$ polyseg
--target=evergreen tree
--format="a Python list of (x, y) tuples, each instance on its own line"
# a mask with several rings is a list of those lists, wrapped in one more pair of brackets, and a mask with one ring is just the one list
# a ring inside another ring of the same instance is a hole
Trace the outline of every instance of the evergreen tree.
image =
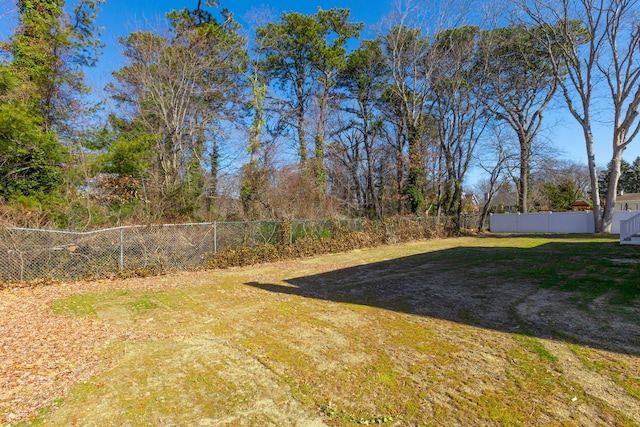
[(98, 9), (103, 0), (81, 0), (74, 6), (72, 15), (65, 14), (65, 0), (18, 0), (19, 20), (11, 45), (11, 72), (24, 83), (20, 90), (20, 97), (33, 112), (41, 117), (40, 123), (43, 131), (55, 130), (59, 136), (69, 136), (73, 130), (73, 120), (86, 112), (82, 98), (90, 89), (84, 84), (84, 75), (82, 67), (92, 66), (96, 64), (102, 43), (99, 38), (100, 30), (94, 24)]
[(37, 203), (50, 202), (55, 200), (63, 181), (63, 167), (68, 158), (68, 154), (53, 132), (42, 131), (42, 118), (36, 114), (23, 102), (17, 99), (16, 92), (20, 86), (18, 80), (6, 66), (0, 66), (0, 200), (8, 201), (19, 200), (30, 203), (25, 197)]
[[(325, 162), (326, 126), (331, 103), (335, 95), (337, 74), (344, 65), (346, 57), (346, 44), (350, 39), (358, 36), (363, 24), (349, 22), (350, 10), (334, 8), (326, 11), (321, 9), (314, 15), (304, 15), (296, 12), (284, 13), (279, 23), (271, 23), (257, 30), (258, 43), (265, 49), (265, 58), (262, 64), (271, 85), (283, 94), (275, 103), (283, 126), (294, 131), (297, 140), (300, 169), (304, 173), (311, 171), (321, 194), (324, 190), (326, 179)], [(314, 157), (309, 156), (307, 123), (311, 120), (315, 128), (314, 149)], [(312, 120), (310, 116), (311, 108), (315, 103), (317, 116)]]
[[(631, 164), (623, 159), (620, 162), (620, 177), (618, 183), (618, 193), (640, 193), (640, 155)], [(610, 178), (611, 163), (610, 162), (606, 169), (602, 170), (599, 175), (599, 190), (601, 194), (605, 194), (608, 190)]]

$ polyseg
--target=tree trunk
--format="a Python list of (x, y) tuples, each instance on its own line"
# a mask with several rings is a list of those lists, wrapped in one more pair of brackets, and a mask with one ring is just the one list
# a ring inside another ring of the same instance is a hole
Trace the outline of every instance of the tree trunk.
[(363, 138), (363, 144), (365, 152), (367, 165), (366, 168), (366, 187), (364, 193), (366, 202), (365, 205), (366, 215), (369, 217), (379, 216), (378, 201), (375, 190), (373, 149), (374, 137), (375, 132), (371, 131), (369, 126), (370, 114), (367, 104), (358, 99), (358, 103), (362, 112), (363, 126), (362, 132)]
[(366, 203), (367, 215), (371, 217), (371, 211), (374, 215), (378, 215), (379, 210), (378, 206), (378, 202), (375, 190), (374, 170), (373, 165), (372, 152), (369, 139), (368, 137), (365, 137), (365, 150), (367, 158), (366, 195), (367, 202)]
[(219, 150), (217, 142), (214, 140), (210, 159), (211, 161), (211, 179), (209, 191), (209, 197), (213, 197), (217, 196), (217, 192), (219, 169)]
[(325, 155), (325, 142), (323, 134), (317, 134), (315, 140), (315, 147), (313, 163), (313, 175), (315, 179), (317, 190), (320, 195), (324, 194), (326, 190), (326, 185), (327, 181), (326, 176), (325, 161), (324, 163)]
[(477, 230), (478, 232), (482, 232), (486, 230), (484, 224), (487, 216), (488, 216), (493, 196), (494, 195), (490, 194), (488, 199), (484, 205), (481, 213), (479, 222)]
[(621, 170), (622, 154), (625, 148), (620, 148), (619, 144), (616, 144), (610, 165), (610, 174), (609, 183), (606, 195), (604, 210), (602, 218), (602, 232), (609, 233), (611, 229), (617, 194), (618, 183), (621, 175)]
[(595, 158), (593, 136), (590, 126), (590, 118), (587, 116), (581, 124), (582, 126), (586, 145), (588, 161), (588, 166), (590, 177), (590, 181), (592, 202), (594, 219), (595, 232), (598, 233), (604, 232), (601, 214), (600, 196), (599, 192), (597, 167), (595, 162)]
[(323, 91), (319, 100), (319, 112), (316, 123), (315, 148), (314, 155), (315, 159), (313, 171), (319, 193), (324, 194), (326, 190), (326, 185), (327, 181), (325, 163), (325, 147), (326, 143), (325, 138), (325, 133), (326, 119), (328, 111), (330, 98), (330, 90), (329, 83), (331, 80), (331, 76), (325, 72), (323, 80)]
[(297, 129), (299, 144), (299, 157), (301, 172), (303, 172), (306, 168), (308, 159), (308, 155), (306, 142), (305, 127), (305, 113), (303, 108), (298, 108), (297, 115)]
[[(362, 207), (365, 203), (366, 193), (362, 188), (359, 177), (358, 170), (358, 165), (359, 161), (356, 155), (356, 158), (350, 168), (351, 179), (354, 184), (354, 194), (357, 204), (357, 208), (353, 210), (360, 213)], [(351, 197), (351, 194), (347, 194), (347, 199)]]
[(411, 213), (415, 214), (419, 214), (424, 204), (423, 191), (423, 184), (424, 180), (422, 176), (421, 145), (422, 133), (419, 125), (411, 124), (408, 130), (409, 173), (405, 193), (410, 197)]
[(397, 211), (398, 215), (404, 215), (404, 201), (402, 193), (403, 184), (405, 173), (405, 161), (403, 151), (403, 145), (401, 139), (403, 137), (398, 134), (398, 144), (396, 148), (396, 188), (398, 200)]
[(453, 227), (456, 231), (460, 231), (462, 208), (462, 182), (454, 178), (447, 180), (444, 186), (445, 187), (443, 200), (444, 214), (453, 218)]
[(529, 182), (528, 180), (530, 172), (530, 166), (529, 162), (530, 158), (530, 142), (522, 141), (520, 143), (521, 148), (520, 153), (520, 173), (518, 183), (518, 198), (519, 212), (524, 213), (529, 212), (528, 199), (528, 194), (529, 190), (528, 186)]

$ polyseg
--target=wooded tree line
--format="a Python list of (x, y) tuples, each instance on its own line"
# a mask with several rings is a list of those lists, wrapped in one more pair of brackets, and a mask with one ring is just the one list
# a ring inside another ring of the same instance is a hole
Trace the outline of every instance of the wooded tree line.
[[(81, 228), (129, 222), (191, 221), (221, 219), (310, 218), (335, 216), (442, 215), (460, 216), (463, 210), (463, 184), (473, 163), (487, 171), (484, 192), (491, 198), (507, 182), (514, 183), (520, 211), (527, 212), (545, 205), (532, 196), (531, 186), (543, 176), (540, 132), (545, 127), (544, 114), (553, 100), (558, 100), (582, 127), (588, 155), (589, 189), (599, 230), (609, 228), (623, 160), (622, 154), (638, 133), (639, 78), (637, 1), (630, 0), (561, 0), (550, 3), (524, 2), (510, 10), (511, 24), (499, 27), (461, 24), (461, 17), (443, 8), (410, 2), (372, 39), (363, 39), (364, 24), (351, 20), (349, 9), (321, 10), (309, 15), (291, 12), (258, 24), (247, 36), (230, 11), (199, 1), (194, 8), (169, 12), (163, 29), (134, 31), (120, 40), (125, 63), (105, 90), (113, 104), (108, 110), (92, 104), (82, 70), (96, 65), (102, 44), (95, 20), (103, 0), (81, 0), (71, 8), (64, 0), (17, 0), (19, 19), (12, 38), (2, 44), (3, 59), (0, 65), (0, 199), (5, 217), (17, 224)], [(593, 152), (593, 116), (611, 115), (613, 157), (609, 160), (607, 188), (597, 186), (600, 175)], [(245, 154), (230, 161), (229, 156), (240, 144)]]

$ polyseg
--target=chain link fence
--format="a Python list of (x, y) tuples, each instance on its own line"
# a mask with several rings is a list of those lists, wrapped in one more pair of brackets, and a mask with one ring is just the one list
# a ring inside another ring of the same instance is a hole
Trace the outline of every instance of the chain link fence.
[[(85, 232), (77, 232), (6, 227), (0, 229), (0, 281), (29, 281), (39, 279), (73, 280), (78, 279), (104, 277), (126, 271), (147, 270), (159, 272), (193, 270), (206, 267), (209, 261), (220, 251), (271, 244), (293, 243), (300, 238), (331, 238), (336, 225), (343, 231), (361, 231), (363, 220), (296, 220), (285, 223), (278, 221), (232, 222), (136, 226), (128, 226)], [(428, 221), (429, 226), (434, 227), (445, 224), (442, 220), (421, 218), (406, 221)], [(392, 238), (396, 231), (392, 225), (385, 230)], [(283, 233), (283, 223), (290, 227), (288, 233)], [(288, 236), (289, 242), (281, 242), (283, 236)]]

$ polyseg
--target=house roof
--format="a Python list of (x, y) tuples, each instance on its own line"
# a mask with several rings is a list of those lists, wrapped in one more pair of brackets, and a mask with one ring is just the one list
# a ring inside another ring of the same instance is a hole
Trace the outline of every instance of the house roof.
[(491, 204), (494, 206), (502, 205), (507, 206), (514, 206), (518, 204), (517, 194), (512, 192), (507, 193), (499, 192), (493, 196)]
[(578, 199), (576, 199), (571, 205), (571, 206), (578, 205), (585, 205), (592, 206), (592, 204), (584, 199), (580, 198)]
[(619, 202), (640, 201), (640, 193), (626, 193), (617, 196), (616, 201)]

